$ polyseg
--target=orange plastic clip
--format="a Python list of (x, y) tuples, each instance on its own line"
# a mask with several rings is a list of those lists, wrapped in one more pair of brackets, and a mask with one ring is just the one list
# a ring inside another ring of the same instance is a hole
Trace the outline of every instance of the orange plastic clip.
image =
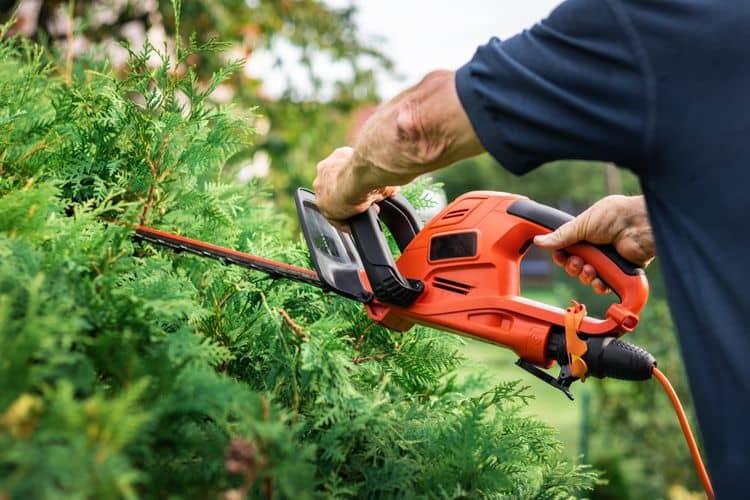
[(571, 375), (579, 378), (584, 381), (588, 372), (588, 368), (582, 357), (587, 351), (587, 346), (585, 342), (579, 338), (577, 334), (581, 323), (587, 312), (585, 305), (572, 300), (572, 305), (566, 309), (565, 318), (565, 336)]

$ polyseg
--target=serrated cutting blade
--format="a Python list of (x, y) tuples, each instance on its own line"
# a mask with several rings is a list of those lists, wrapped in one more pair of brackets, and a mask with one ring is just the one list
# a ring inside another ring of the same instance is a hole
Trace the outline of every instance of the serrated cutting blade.
[(223, 247), (144, 226), (136, 226), (135, 231), (136, 238), (172, 248), (178, 251), (184, 251), (264, 272), (275, 278), (280, 277), (302, 282), (324, 289), (330, 289), (319, 278), (317, 273), (312, 270), (276, 261)]

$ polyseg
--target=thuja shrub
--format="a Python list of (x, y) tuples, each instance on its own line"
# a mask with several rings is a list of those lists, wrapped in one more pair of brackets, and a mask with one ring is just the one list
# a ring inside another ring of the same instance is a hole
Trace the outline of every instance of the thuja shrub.
[[(141, 223), (299, 265), (310, 265), (301, 240), (285, 240), (287, 220), (277, 215), (261, 184), (236, 186), (221, 179), (225, 161), (252, 140), (252, 128), (239, 112), (210, 106), (207, 98), (232, 67), (200, 83), (186, 61), (193, 54), (218, 48), (216, 44), (178, 43), (177, 53), (166, 55), (149, 46), (131, 57), (127, 74), (119, 78), (104, 66), (75, 64), (68, 73), (38, 46), (3, 34), (0, 50), (0, 481), (0, 498), (158, 498), (463, 497), (570, 498), (594, 486), (595, 474), (566, 460), (552, 429), (521, 413), (528, 395), (513, 382), (495, 385), (477, 376), (461, 382), (452, 374), (462, 361), (458, 339), (420, 327), (401, 335), (372, 324), (359, 305), (302, 284), (271, 279), (255, 272), (133, 241), (132, 224)], [(163, 62), (153, 68), (154, 55)]]

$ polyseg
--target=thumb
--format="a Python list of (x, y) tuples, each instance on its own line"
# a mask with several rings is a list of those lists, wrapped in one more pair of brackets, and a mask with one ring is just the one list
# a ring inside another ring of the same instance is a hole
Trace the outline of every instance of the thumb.
[(574, 244), (581, 240), (578, 233), (580, 219), (576, 218), (564, 224), (553, 232), (547, 234), (534, 236), (534, 244), (542, 248), (553, 249), (560, 249)]

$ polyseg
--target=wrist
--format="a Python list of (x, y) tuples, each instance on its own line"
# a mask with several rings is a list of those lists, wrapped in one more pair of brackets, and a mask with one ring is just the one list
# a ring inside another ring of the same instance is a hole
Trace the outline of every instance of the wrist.
[(342, 199), (346, 204), (353, 205), (357, 205), (365, 201), (371, 191), (379, 187), (380, 177), (377, 169), (360, 154), (357, 150), (353, 149), (348, 162), (340, 168), (337, 178), (337, 185), (341, 192)]
[(368, 194), (374, 191), (378, 191), (387, 186), (402, 185), (411, 181), (416, 176), (405, 174), (399, 174), (381, 167), (372, 161), (355, 148), (349, 164), (343, 173), (345, 177), (341, 179), (346, 189), (346, 197), (353, 202), (360, 202), (364, 200)]
[(601, 205), (597, 218), (601, 220), (602, 225), (607, 228), (614, 238), (631, 226), (637, 221), (639, 222), (646, 217), (645, 207), (645, 203), (642, 196), (618, 195), (610, 195), (600, 200)]
[(648, 216), (646, 208), (645, 199), (642, 194), (637, 196), (629, 196), (625, 197), (626, 209), (626, 222), (630, 225), (642, 225), (644, 224), (649, 225)]

